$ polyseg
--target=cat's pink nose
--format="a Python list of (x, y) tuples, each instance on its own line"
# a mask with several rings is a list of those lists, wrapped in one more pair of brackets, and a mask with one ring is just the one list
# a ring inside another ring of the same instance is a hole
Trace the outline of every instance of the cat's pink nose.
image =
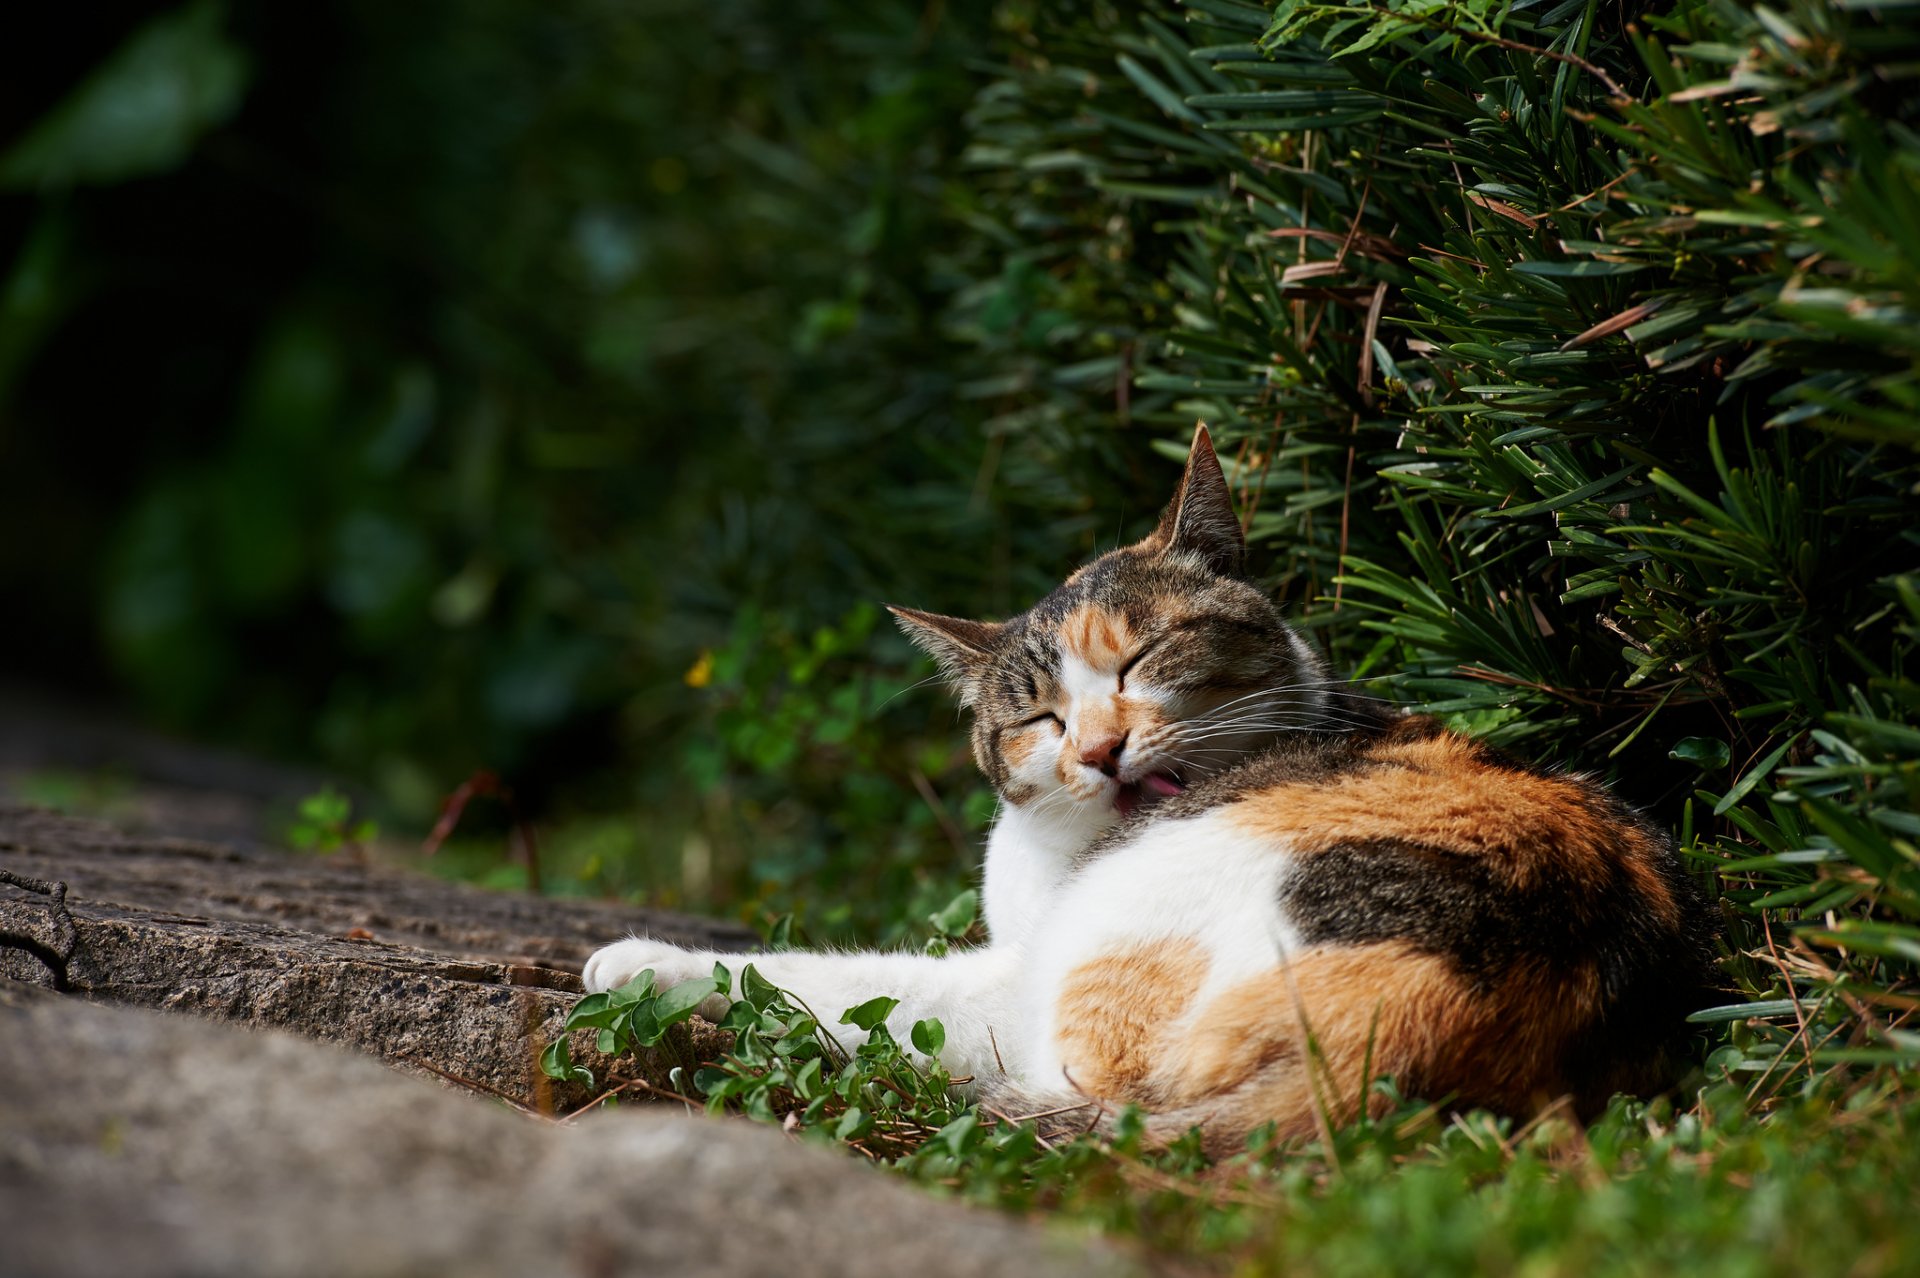
[(1087, 766), (1097, 768), (1108, 776), (1116, 775), (1128, 733), (1123, 732), (1081, 748), (1080, 761)]

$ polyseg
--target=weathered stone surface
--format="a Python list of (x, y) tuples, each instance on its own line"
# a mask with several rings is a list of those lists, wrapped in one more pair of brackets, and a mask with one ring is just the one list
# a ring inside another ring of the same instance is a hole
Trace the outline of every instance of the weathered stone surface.
[(659, 1107), (587, 1115), (566, 1125), (535, 1119), (386, 1070), (373, 1062), (288, 1035), (104, 1006), (0, 981), (0, 1270), (24, 1278), (46, 1275), (463, 1275), (808, 1275), (1117, 1275), (1138, 1272), (1132, 1261), (1097, 1244), (1046, 1233), (1031, 1224), (942, 1202), (833, 1152), (798, 1147), (771, 1128), (679, 1115)]
[(726, 948), (748, 946), (756, 939), (750, 930), (724, 922), (644, 910), (611, 902), (541, 897), (486, 890), (344, 859), (289, 855), (183, 839), (131, 836), (107, 825), (0, 801), (0, 866), (37, 877), (65, 879), (75, 899), (225, 920), (257, 922), (338, 937), (362, 928), (379, 941), (424, 947), (439, 953), (577, 971), (593, 948), (635, 929), (683, 943)]
[[(494, 893), (377, 867), (125, 835), (105, 826), (25, 808), (0, 806), (0, 867), (33, 878), (64, 881), (79, 942), (66, 976), (73, 991), (107, 1001), (206, 1014), (348, 1044), (410, 1068), (430, 1067), (534, 1108), (566, 1108), (585, 1099), (575, 1091), (550, 1092), (535, 1063), (579, 990), (578, 967), (593, 947), (635, 928), (684, 943), (738, 948), (753, 938), (733, 925), (627, 909), (614, 904)], [(45, 899), (0, 885), (0, 929), (51, 942), (54, 926)], [(642, 1075), (663, 1083), (667, 1069), (715, 1051), (717, 1031), (696, 1023), (638, 1066)], [(46, 968), (22, 951), (0, 949), (0, 976), (46, 983)], [(575, 1055), (594, 1064), (582, 1034)]]

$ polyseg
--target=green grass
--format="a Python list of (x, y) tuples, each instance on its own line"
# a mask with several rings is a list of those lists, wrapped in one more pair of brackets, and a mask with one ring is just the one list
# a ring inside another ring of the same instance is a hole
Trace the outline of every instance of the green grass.
[[(1403, 1099), (1383, 1080), (1393, 1111), (1303, 1145), (1277, 1146), (1257, 1132), (1245, 1153), (1210, 1164), (1191, 1141), (1145, 1150), (1136, 1114), (1117, 1114), (1111, 1131), (1044, 1139), (1033, 1126), (961, 1100), (939, 1067), (918, 1068), (882, 1026), (851, 1056), (825, 1035), (816, 1014), (761, 981), (749, 966), (727, 1019), (736, 1047), (723, 1062), (673, 1072), (671, 1088), (719, 1113), (743, 1114), (892, 1167), (937, 1191), (987, 1206), (1033, 1213), (1140, 1247), (1187, 1272), (1314, 1275), (1903, 1274), (1920, 1263), (1920, 1095), (1914, 1074), (1882, 1067), (1852, 1074), (1829, 1067), (1786, 1091), (1774, 1085), (1797, 1070), (1751, 1075), (1739, 1049), (1723, 1049), (1676, 1094), (1643, 1102), (1620, 1097), (1597, 1121), (1583, 1125), (1555, 1105), (1526, 1123)], [(732, 990), (732, 973), (655, 993), (648, 975), (621, 991), (582, 1000), (571, 1024), (594, 1033), (603, 1052), (655, 1043), (709, 993)], [(877, 998), (837, 1018), (870, 1030), (889, 1013), (893, 1000)], [(542, 1061), (550, 1074), (582, 1076), (564, 1039)], [(943, 1041), (937, 1023), (919, 1022), (911, 1037), (923, 1051)]]
[(1444, 1122), (1423, 1111), (1336, 1138), (1334, 1145), (1246, 1159), (1196, 1173), (1170, 1174), (1121, 1152), (1104, 1155), (1057, 1187), (1059, 1209), (1161, 1251), (1205, 1258), (1215, 1268), (1254, 1273), (1325, 1274), (1897, 1274), (1920, 1262), (1920, 1230), (1912, 1219), (1920, 1162), (1913, 1151), (1920, 1106), (1875, 1094), (1851, 1109), (1818, 1100), (1794, 1103), (1757, 1122), (1736, 1094), (1675, 1113), (1668, 1104), (1621, 1103), (1589, 1128), (1554, 1117), (1521, 1128), (1479, 1113)]
[(1597, 1275), (1667, 1273), (1731, 1275), (1912, 1273), (1920, 1263), (1920, 1233), (1912, 1213), (1920, 1194), (1920, 1157), (1914, 1152), (1920, 1108), (1910, 1093), (1869, 1090), (1845, 1105), (1823, 1098), (1785, 1104), (1763, 1120), (1748, 1114), (1743, 1093), (1731, 1092), (1681, 1111), (1623, 1103), (1586, 1131), (1553, 1119), (1517, 1134), (1482, 1117), (1447, 1125), (1404, 1154), (1385, 1136), (1358, 1144), (1338, 1166), (1325, 1159), (1289, 1159), (1253, 1192), (1270, 1194), (1272, 1214), (1234, 1254), (1254, 1272), (1322, 1274), (1536, 1274)]

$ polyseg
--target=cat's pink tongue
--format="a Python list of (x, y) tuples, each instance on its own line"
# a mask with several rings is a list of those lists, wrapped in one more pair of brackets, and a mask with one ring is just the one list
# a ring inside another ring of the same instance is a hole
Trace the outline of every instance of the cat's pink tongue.
[(1136, 783), (1122, 784), (1115, 793), (1115, 806), (1123, 817), (1129, 817), (1140, 808), (1164, 798), (1182, 793), (1184, 788), (1179, 782), (1170, 777), (1159, 774), (1149, 774)]
[(1162, 797), (1166, 797), (1183, 793), (1184, 787), (1173, 778), (1159, 774), (1150, 774), (1140, 781), (1141, 788)]

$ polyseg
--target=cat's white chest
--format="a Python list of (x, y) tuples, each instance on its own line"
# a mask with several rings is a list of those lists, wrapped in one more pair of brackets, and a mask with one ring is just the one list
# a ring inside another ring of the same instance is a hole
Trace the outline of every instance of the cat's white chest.
[(1043, 802), (1036, 810), (1008, 805), (1000, 811), (988, 841), (983, 891), (983, 912), (991, 938), (996, 945), (1024, 945), (1042, 928), (1056, 925), (1057, 898), (1072, 877), (1076, 855), (1113, 822), (1111, 815), (1088, 811), (1085, 805), (1049, 806)]

